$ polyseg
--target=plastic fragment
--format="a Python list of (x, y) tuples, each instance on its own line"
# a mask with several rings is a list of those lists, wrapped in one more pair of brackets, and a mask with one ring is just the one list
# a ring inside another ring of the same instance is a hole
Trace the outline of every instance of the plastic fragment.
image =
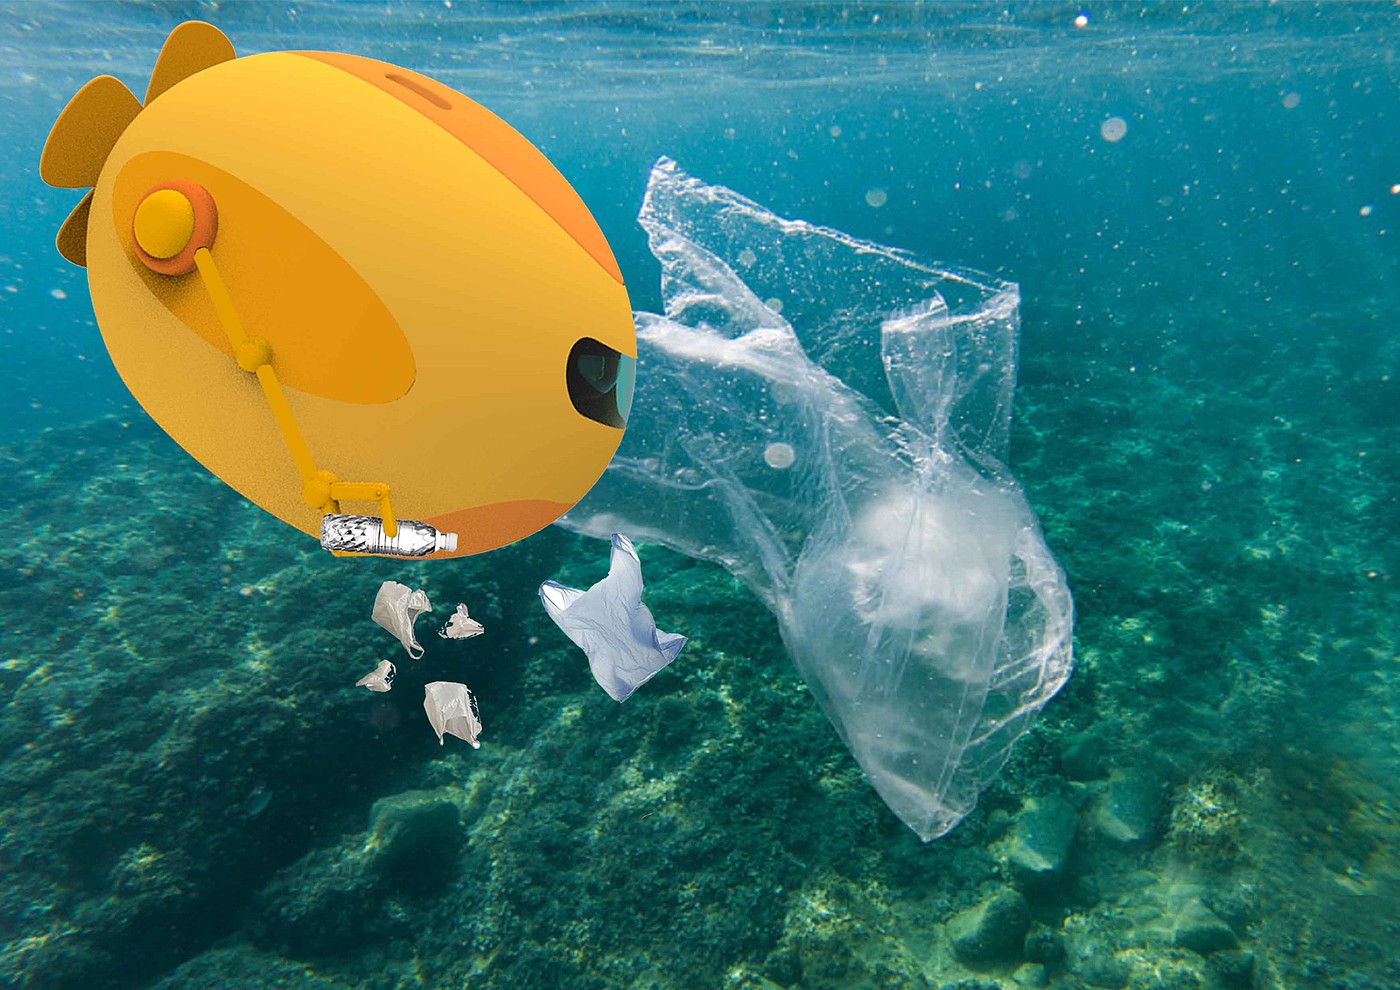
[(450, 639), (465, 639), (480, 635), (484, 632), (484, 627), (468, 615), (467, 605), (458, 603), (456, 610), (439, 632), (439, 636)]
[(426, 684), (424, 706), (428, 719), (439, 739), (440, 746), (444, 744), (444, 735), (451, 735), (464, 740), (474, 748), (480, 748), (478, 737), (482, 730), (477, 704), (466, 685), (454, 682), (437, 681)]
[(394, 664), (387, 660), (381, 660), (375, 670), (358, 680), (354, 686), (364, 687), (373, 692), (380, 693), (388, 692), (391, 688), (396, 671)]
[(413, 590), (402, 584), (387, 580), (381, 586), (376, 596), (372, 612), (373, 620), (396, 637), (412, 659), (420, 659), (425, 652), (414, 636), (413, 628), (414, 622), (419, 615), (431, 611), (432, 607), (425, 592), (421, 590)]

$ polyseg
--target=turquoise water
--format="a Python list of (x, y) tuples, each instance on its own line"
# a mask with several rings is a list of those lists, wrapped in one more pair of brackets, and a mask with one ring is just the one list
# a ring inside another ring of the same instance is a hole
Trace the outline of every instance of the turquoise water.
[[(1392, 5), (452, 4), (0, 4), (0, 464), (0, 987), (600, 988), (1311, 988), (1375, 990), (1400, 986), (1400, 714), (1398, 706), (1400, 531), (1400, 9)], [(52, 236), (78, 196), (40, 183), (38, 152), (58, 110), (91, 75), (112, 72), (139, 94), (165, 34), (190, 17), (215, 22), (243, 54), (286, 48), (344, 50), (428, 72), (500, 114), (545, 152), (586, 200), (617, 254), (636, 310), (660, 311), (659, 271), (636, 220), (650, 166), (662, 155), (775, 211), (1020, 283), (1023, 334), (1009, 459), (1076, 594), (1075, 671), (966, 822), (925, 846), (878, 800), (794, 670), (769, 611), (724, 570), (645, 544), (646, 600), (661, 627), (691, 637), (683, 655), (621, 707), (604, 696), (534, 597), (543, 578), (585, 587), (600, 576), (604, 545), (552, 528), (506, 550), (448, 565), (337, 564), (217, 483), (156, 428), (121, 386), (98, 337), (82, 274), (55, 254)], [(375, 587), (390, 578), (467, 600), (489, 633), (467, 643), (432, 643), (425, 676), (468, 680), (483, 705), (482, 749), (436, 746), (411, 683), (381, 697), (357, 692)]]

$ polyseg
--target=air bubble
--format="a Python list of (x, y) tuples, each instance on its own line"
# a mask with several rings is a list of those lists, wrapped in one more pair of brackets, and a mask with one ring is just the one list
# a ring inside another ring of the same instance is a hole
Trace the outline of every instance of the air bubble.
[(1128, 129), (1127, 123), (1123, 118), (1115, 116), (1107, 119), (1101, 125), (1100, 132), (1103, 139), (1111, 143), (1119, 142), (1126, 134)]
[(795, 450), (791, 445), (783, 442), (777, 442), (767, 446), (763, 455), (765, 463), (771, 468), (778, 470), (784, 470), (792, 466), (795, 462)]

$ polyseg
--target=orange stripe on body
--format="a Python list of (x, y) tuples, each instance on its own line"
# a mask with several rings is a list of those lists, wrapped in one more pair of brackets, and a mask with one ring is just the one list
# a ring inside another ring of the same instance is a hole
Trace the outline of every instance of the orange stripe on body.
[(571, 508), (571, 504), (545, 500), (529, 499), (482, 505), (441, 514), (423, 520), (442, 532), (454, 532), (459, 536), (456, 553), (438, 552), (433, 557), (464, 556), (498, 548), (520, 540), (546, 527)]
[(289, 53), (320, 61), (368, 82), (434, 122), (478, 154), (514, 184), (560, 226), (617, 282), (622, 283), (621, 272), (606, 240), (590, 212), (567, 181), (539, 150), (498, 116), (463, 95), (429, 77), (384, 62), (342, 53), (300, 51)]

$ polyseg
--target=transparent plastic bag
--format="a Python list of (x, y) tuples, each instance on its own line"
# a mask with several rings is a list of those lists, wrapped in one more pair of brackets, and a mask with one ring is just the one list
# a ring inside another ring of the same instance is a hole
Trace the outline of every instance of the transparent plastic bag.
[(1072, 599), (1023, 493), (1004, 465), (1015, 372), (1019, 296), (1016, 285), (966, 271), (933, 267), (898, 251), (800, 221), (786, 220), (722, 187), (703, 184), (664, 158), (653, 169), (640, 219), (661, 266), (665, 315), (637, 313), (639, 368), (633, 413), (620, 451), (593, 490), (560, 523), (598, 537), (623, 529), (638, 538), (720, 563), (747, 582), (776, 615), (789, 653), (879, 795), (926, 842), (964, 819), (1019, 737), (1071, 673)]

